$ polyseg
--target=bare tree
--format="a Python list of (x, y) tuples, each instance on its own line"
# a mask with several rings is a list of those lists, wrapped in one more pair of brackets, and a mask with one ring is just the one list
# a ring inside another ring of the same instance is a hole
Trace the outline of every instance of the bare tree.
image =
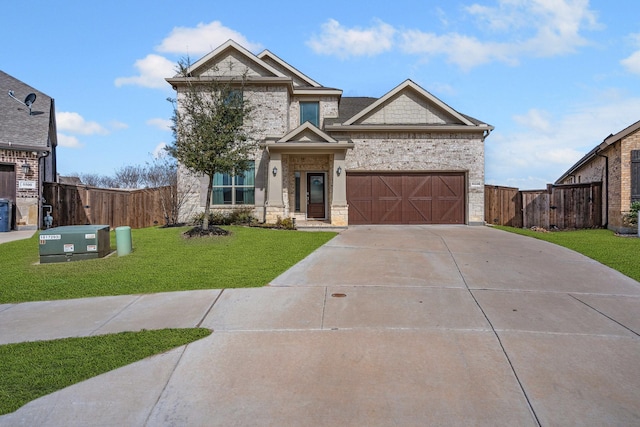
[(73, 173), (69, 176), (74, 176), (79, 178), (82, 183), (89, 186), (103, 188), (120, 188), (119, 184), (115, 178), (109, 176), (92, 173)]
[(145, 185), (145, 168), (141, 166), (135, 165), (128, 165), (130, 166), (125, 166), (115, 171), (114, 180), (117, 185), (117, 188), (126, 188), (130, 189), (143, 188)]
[(191, 172), (207, 176), (208, 182), (203, 229), (207, 230), (213, 187), (213, 178), (216, 173), (232, 174), (249, 169), (249, 154), (255, 149), (257, 142), (251, 139), (245, 121), (253, 110), (250, 104), (244, 97), (244, 87), (246, 80), (246, 73), (240, 77), (224, 79), (215, 77), (191, 76), (189, 59), (178, 61), (177, 75), (183, 79), (178, 89), (178, 99), (169, 99), (174, 108), (172, 119), (173, 125), (174, 143), (167, 148), (168, 152)]
[(167, 156), (155, 157), (152, 162), (148, 162), (144, 170), (143, 181), (148, 188), (157, 188), (166, 187), (166, 191), (160, 192), (160, 197), (166, 225), (170, 226), (178, 224), (180, 210), (186, 200), (188, 191), (178, 192), (178, 184), (177, 163), (174, 158)]

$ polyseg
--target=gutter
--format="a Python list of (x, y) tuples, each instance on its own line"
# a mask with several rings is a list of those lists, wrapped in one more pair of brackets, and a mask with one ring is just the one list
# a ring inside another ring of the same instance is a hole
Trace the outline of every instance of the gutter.
[(602, 149), (598, 148), (595, 153), (595, 156), (602, 157), (605, 159), (605, 170), (606, 188), (605, 209), (604, 228), (608, 228), (609, 201), (609, 160), (608, 156), (603, 155), (599, 153)]

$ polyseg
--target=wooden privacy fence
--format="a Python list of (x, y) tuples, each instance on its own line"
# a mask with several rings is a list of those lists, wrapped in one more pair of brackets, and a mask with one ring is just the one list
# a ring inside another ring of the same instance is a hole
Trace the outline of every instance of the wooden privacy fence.
[(84, 186), (54, 183), (45, 183), (43, 192), (44, 204), (52, 207), (51, 215), (54, 219), (53, 226), (95, 224), (107, 224), (112, 228), (120, 226), (129, 226), (133, 229), (165, 224), (165, 214), (162, 207), (162, 200), (169, 200), (170, 187), (162, 187), (150, 189), (129, 190), (117, 189), (106, 189)]
[(495, 186), (485, 186), (485, 222), (494, 224), (528, 228), (535, 226), (550, 229), (594, 228), (602, 226), (602, 183), (592, 183), (561, 185), (549, 185), (546, 190), (532, 190), (522, 191), (516, 188)]

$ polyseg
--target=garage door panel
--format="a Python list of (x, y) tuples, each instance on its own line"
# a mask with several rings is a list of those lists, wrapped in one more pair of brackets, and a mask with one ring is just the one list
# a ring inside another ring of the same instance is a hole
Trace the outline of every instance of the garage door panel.
[(404, 210), (404, 217), (402, 223), (407, 224), (427, 224), (432, 223), (432, 210), (431, 206), (432, 204), (431, 200), (413, 200), (415, 201), (408, 202)]
[(349, 222), (355, 224), (373, 224), (372, 209), (372, 200), (364, 201), (360, 201), (349, 203)]
[(454, 201), (441, 200), (436, 204), (437, 208), (433, 210), (433, 224), (463, 224), (464, 222), (463, 217), (459, 213), (462, 209), (462, 203)]
[(371, 199), (372, 193), (372, 181), (370, 177), (357, 175), (349, 176), (350, 194), (352, 198), (357, 199), (363, 198), (364, 199)]
[(373, 173), (347, 174), (347, 199), (349, 206), (349, 224), (463, 224), (465, 217), (464, 173), (397, 173), (371, 172)]
[(373, 211), (374, 209), (373, 219), (374, 217), (374, 223), (381, 224), (398, 224), (402, 219), (402, 200), (397, 198), (392, 200), (388, 199), (378, 199), (374, 204)]

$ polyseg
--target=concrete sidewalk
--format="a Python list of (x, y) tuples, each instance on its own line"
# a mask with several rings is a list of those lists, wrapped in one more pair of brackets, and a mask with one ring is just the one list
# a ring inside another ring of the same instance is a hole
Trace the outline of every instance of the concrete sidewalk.
[(0, 244), (18, 240), (21, 240), (31, 238), (35, 233), (39, 233), (39, 230), (23, 230), (17, 231), (13, 230), (8, 232), (0, 232)]
[(505, 425), (638, 425), (640, 421), (640, 284), (583, 256), (547, 243), (485, 227), (445, 226), (361, 227), (349, 228), (264, 288), (215, 290), (0, 305), (0, 343), (91, 335), (129, 330), (200, 326), (215, 330), (208, 338), (102, 375), (31, 402), (14, 413), (0, 417), (0, 426), (33, 425), (53, 426), (278, 425)]

